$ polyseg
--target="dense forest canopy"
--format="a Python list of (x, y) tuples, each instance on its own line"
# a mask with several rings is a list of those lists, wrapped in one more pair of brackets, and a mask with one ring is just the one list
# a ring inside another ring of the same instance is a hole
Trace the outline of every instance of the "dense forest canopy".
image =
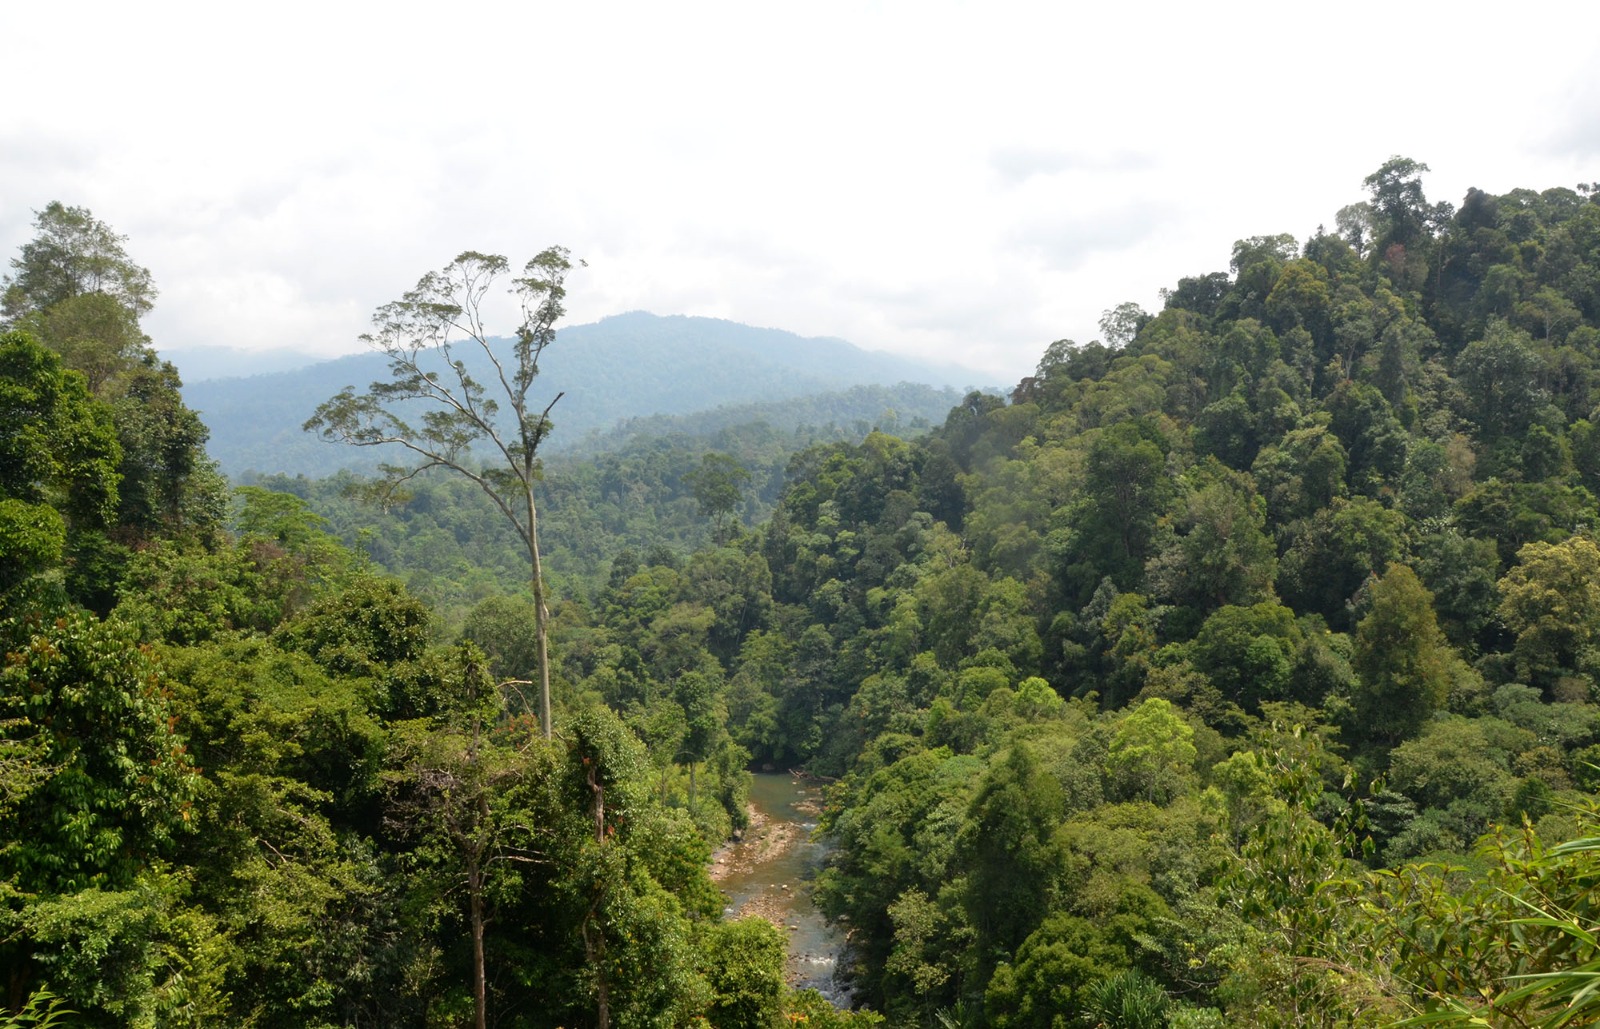
[[(976, 1026), (1584, 1025), (1598, 1020), (1600, 842), (1600, 191), (1589, 185), (1430, 202), (1417, 161), (1395, 157), (1316, 233), (1239, 239), (1224, 270), (1180, 279), (1157, 312), (1112, 305), (1094, 342), (1055, 341), (1008, 397), (969, 393), (931, 430), (907, 439), (889, 425), (815, 442), (747, 423), (700, 443), (651, 439), (544, 468), (551, 589), (552, 720), (542, 726), (518, 685), (537, 670), (534, 606), (507, 536), (451, 482), (420, 479), (385, 509), (360, 505), (364, 478), (259, 478), (231, 492), (204, 454), (205, 433), (138, 326), (156, 291), (115, 233), (81, 209), (50, 205), (6, 280), (0, 475), (0, 922), (0, 1019), (35, 1025), (55, 1003), (93, 1025), (917, 1025)], [(802, 768), (833, 780), (820, 830), (833, 848), (815, 897), (849, 932), (855, 1013), (782, 983), (783, 934), (760, 920), (728, 921), (706, 870), (710, 851), (744, 823), (749, 768)]]

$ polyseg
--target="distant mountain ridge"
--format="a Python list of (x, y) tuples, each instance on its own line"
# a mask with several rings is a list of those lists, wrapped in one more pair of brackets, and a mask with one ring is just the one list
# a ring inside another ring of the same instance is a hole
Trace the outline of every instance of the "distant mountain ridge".
[[(942, 389), (968, 388), (982, 381), (981, 373), (951, 365), (919, 361), (866, 350), (836, 338), (812, 338), (710, 318), (632, 312), (560, 330), (556, 343), (546, 352), (532, 397), (547, 401), (560, 391), (565, 394), (552, 414), (557, 428), (548, 445), (553, 452), (575, 445), (594, 432), (605, 432), (627, 419), (689, 414), (730, 406), (758, 405), (871, 385), (921, 384), (930, 387), (928, 403), (949, 408)], [(372, 468), (381, 456), (372, 451), (329, 445), (300, 430), (318, 405), (347, 384), (358, 389), (389, 376), (385, 357), (367, 352), (272, 374), (191, 382), (184, 389), (185, 402), (198, 411), (212, 431), (208, 450), (231, 476), (247, 471), (321, 475), (343, 468)], [(926, 415), (925, 411), (900, 411), (901, 416)], [(877, 411), (853, 416), (875, 418)]]

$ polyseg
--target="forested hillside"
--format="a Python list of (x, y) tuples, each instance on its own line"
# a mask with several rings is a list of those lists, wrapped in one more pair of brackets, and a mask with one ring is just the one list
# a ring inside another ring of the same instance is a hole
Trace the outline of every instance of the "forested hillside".
[[(686, 555), (709, 544), (724, 542), (735, 524), (754, 527), (770, 517), (784, 489), (788, 465), (795, 454), (822, 443), (858, 442), (882, 424), (910, 438), (930, 429), (923, 416), (901, 416), (943, 396), (947, 405), (960, 400), (960, 394), (904, 384), (898, 387), (858, 387), (843, 394), (816, 395), (766, 407), (751, 405), (684, 416), (641, 417), (544, 459), (543, 518), (549, 571), (567, 592), (588, 595), (608, 577), (614, 559), (623, 552)], [(527, 556), (515, 534), (480, 489), (461, 479), (431, 474), (414, 480), (379, 511), (361, 497), (372, 485), (366, 476), (345, 472), (324, 478), (242, 475), (240, 483), (290, 493), (304, 499), (346, 545), (366, 554), (454, 625), (465, 608), (486, 595), (518, 589), (527, 577)]]
[[(5, 668), (0, 674), (0, 958), (9, 1012), (63, 998), (84, 1024), (946, 1026), (1588, 1025), (1600, 1020), (1597, 884), (1600, 874), (1600, 193), (1592, 186), (1468, 194), (1458, 209), (1423, 196), (1420, 164), (1395, 157), (1323, 231), (1239, 240), (1228, 268), (1172, 283), (1160, 312), (1112, 307), (1098, 342), (1054, 342), (1008, 398), (970, 393), (928, 434), (823, 440), (777, 465), (780, 433), (733, 431), (701, 450), (668, 440), (545, 470), (543, 541), (574, 570), (554, 577), (549, 610), (553, 724), (536, 724), (537, 623), (514, 542), (490, 569), (452, 549), (483, 533), (456, 482), (421, 480), (388, 510), (352, 502), (356, 480), (260, 480), (226, 499), (187, 407), (128, 401), (145, 379), (176, 391), (137, 327), (155, 292), (110, 231), (77, 208), (42, 211), (38, 248), (113, 254), (116, 276), (52, 277), (42, 249), (24, 249), (7, 284), (0, 476)], [(833, 780), (820, 830), (834, 847), (815, 894), (848, 931), (861, 1012), (840, 1012), (781, 983), (782, 933), (759, 921), (728, 922), (705, 870), (712, 848), (743, 823), (747, 768), (800, 767)], [(724, 485), (750, 471), (736, 507), (709, 487), (693, 502), (704, 536), (606, 554), (649, 511), (689, 508), (695, 483)], [(437, 566), (398, 571), (441, 611), (374, 566), (408, 532), (436, 534)]]

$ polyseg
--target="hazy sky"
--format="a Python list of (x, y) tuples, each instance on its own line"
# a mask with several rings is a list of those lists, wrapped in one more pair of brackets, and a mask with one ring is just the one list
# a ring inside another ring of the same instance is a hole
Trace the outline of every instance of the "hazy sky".
[(1181, 276), (1225, 269), (1233, 239), (1285, 231), (1303, 239), (1362, 194), (1362, 179), (1395, 153), (1429, 163), (1428, 197), (1457, 203), (1470, 185), (1496, 192), (1600, 180), (1600, 24), (1592, 0), (1485, 6), (1427, 3), (938, 3), (429, 3), (128, 4), (7, 3), (0, 10), (8, 99), (0, 113), (0, 254), (31, 238), (33, 212), (53, 200), (87, 207), (128, 237), (131, 256), (152, 270), (162, 296), (145, 326), (160, 347), (291, 347), (332, 355), (357, 349), (371, 311), (465, 248), (504, 253), (518, 264), (555, 242), (589, 263), (570, 278), (569, 323), (634, 309), (715, 316), (967, 364), (1006, 384), (1029, 372), (1050, 340), (1095, 338), (1100, 312), (1128, 299), (1158, 310), (1158, 290)]

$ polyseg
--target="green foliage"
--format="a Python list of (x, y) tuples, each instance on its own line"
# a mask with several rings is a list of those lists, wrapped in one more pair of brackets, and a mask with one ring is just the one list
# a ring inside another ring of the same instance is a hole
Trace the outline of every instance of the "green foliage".
[(1527, 431), (1544, 399), (1538, 380), (1538, 362), (1527, 334), (1496, 320), (1490, 324), (1483, 339), (1469, 344), (1456, 359), (1454, 371), (1471, 406), (1467, 412), (1488, 443)]
[(1276, 552), (1265, 530), (1266, 504), (1256, 493), (1248, 475), (1212, 471), (1214, 476), (1199, 477), (1202, 483), (1188, 498), (1173, 527), (1180, 532), (1151, 562), (1146, 571), (1157, 597), (1207, 610), (1227, 605), (1247, 606), (1267, 599), (1276, 570)]
[(276, 634), (286, 646), (304, 652), (335, 673), (368, 677), (385, 668), (419, 658), (428, 640), (429, 611), (392, 580), (362, 575), (336, 594), (331, 594), (288, 623)]
[(1416, 733), (1432, 714), (1445, 706), (1453, 681), (1452, 666), (1457, 660), (1437, 626), (1431, 597), (1409, 566), (1393, 563), (1369, 590), (1367, 613), (1355, 628), (1353, 664), (1360, 679), (1353, 701), (1357, 720), (1352, 735), (1390, 746)]
[(492, 674), (499, 680), (520, 679), (532, 674), (538, 660), (534, 613), (530, 602), (522, 597), (493, 596), (483, 600), (469, 612), (461, 631), (462, 638), (478, 646), (486, 654)]
[(111, 405), (122, 454), (118, 469), (121, 476), (118, 521), (124, 532), (141, 539), (186, 536), (210, 540), (222, 522), (224, 498), (221, 479), (203, 449), (209, 434), (199, 415), (184, 404), (179, 391), (181, 385), (175, 367), (147, 352), (125, 366), (102, 393)]
[(136, 625), (142, 638), (182, 645), (201, 643), (234, 631), (268, 631), (281, 621), (290, 598), (273, 586), (294, 584), (294, 580), (272, 574), (282, 569), (267, 551), (230, 547), (212, 553), (177, 548), (163, 542), (138, 553), (130, 562), (121, 587), (117, 615)]
[[(1415, 865), (1374, 876), (1361, 944), (1382, 947), (1383, 958), (1394, 962), (1395, 988), (1412, 1015), (1397, 1025), (1459, 1025), (1512, 1024), (1543, 1027), (1590, 1024), (1595, 1004), (1590, 986), (1596, 966), (1593, 901), (1593, 838), (1580, 838), (1555, 847), (1545, 843), (1531, 827), (1519, 832), (1497, 832), (1484, 839), (1477, 859), (1483, 871), (1471, 876), (1461, 866)], [(1594, 813), (1586, 809), (1582, 815), (1586, 827)]]
[(816, 1029), (872, 1029), (883, 1024), (883, 1017), (869, 1010), (843, 1011), (836, 1009), (818, 991), (809, 989), (795, 992), (789, 995), (785, 1015), (793, 1023), (801, 1023)]
[(49, 626), (4, 626), (4, 636), (19, 641), (9, 649), (0, 676), (0, 701), (9, 740), (40, 739), (39, 761), (51, 770), (20, 802), (0, 854), (7, 881), (26, 890), (68, 890), (126, 885), (189, 827), (197, 780), (172, 707), (170, 690), (151, 651), (139, 644), (127, 625), (70, 613)]
[(297, 497), (251, 486), (238, 489), (237, 538), (200, 548), (184, 541), (160, 541), (145, 547), (129, 561), (119, 588), (119, 614), (137, 624), (143, 637), (185, 646), (232, 633), (271, 631), (299, 613), (319, 594), (348, 580), (355, 560), (324, 528), (324, 523)]
[(1078, 560), (1066, 570), (1070, 581), (1091, 586), (1107, 576), (1122, 589), (1133, 587), (1150, 553), (1156, 522), (1170, 495), (1172, 485), (1165, 468), (1165, 455), (1154, 429), (1129, 420), (1113, 425), (1095, 439), (1088, 453), (1083, 501), (1077, 528), (1081, 540), (1070, 551)]
[(1002, 758), (992, 764), (973, 797), (953, 859), (967, 870), (965, 905), (982, 953), (1008, 953), (1023, 942), (1048, 906), (1061, 857), (1052, 832), (1064, 813), (1066, 799), (1060, 784), (1041, 764), (1028, 745), (1018, 742)]
[(1166, 1016), (1171, 1003), (1161, 985), (1138, 971), (1130, 970), (1101, 980), (1089, 989), (1086, 1001), (1086, 1020), (1100, 1029), (1162, 1029), (1168, 1024)]
[(14, 1013), (0, 1012), (0, 1027), (7, 1029), (58, 1029), (65, 1024), (63, 1019), (77, 1012), (65, 1007), (65, 1001), (46, 990), (41, 989), (31, 993), (22, 1008)]
[(1320, 614), (1331, 626), (1342, 629), (1352, 624), (1351, 612), (1357, 594), (1369, 578), (1378, 575), (1391, 563), (1403, 559), (1405, 551), (1406, 520), (1403, 514), (1366, 498), (1337, 502), (1285, 530), (1288, 544), (1279, 564), (1278, 590), (1285, 603), (1299, 611)]
[(1530, 542), (1558, 543), (1570, 536), (1575, 529), (1593, 529), (1597, 524), (1595, 499), (1585, 489), (1566, 485), (1558, 480), (1529, 483), (1489, 478), (1455, 503), (1456, 520), (1472, 535), (1491, 540), (1496, 544), (1502, 567), (1513, 563), (1520, 548)]
[[(1390, 754), (1390, 785), (1430, 808), (1443, 809), (1460, 802), (1477, 802), (1484, 813), (1498, 812), (1511, 785), (1510, 762), (1512, 754), (1533, 746), (1533, 734), (1492, 718), (1466, 719), (1455, 715), (1431, 722), (1418, 737), (1402, 744)], [(1454, 845), (1438, 849), (1461, 850), (1484, 828), (1482, 819), (1462, 838), (1458, 836)]]
[(1226, 907), (1237, 911), (1251, 927), (1243, 940), (1220, 955), (1231, 967), (1226, 991), (1241, 990), (1239, 1010), (1253, 1024), (1318, 1017), (1332, 1021), (1349, 1017), (1359, 1006), (1368, 967), (1347, 965), (1340, 947), (1345, 888), (1355, 870), (1346, 853), (1348, 841), (1317, 819), (1314, 812), (1325, 790), (1324, 776), (1332, 762), (1317, 737), (1298, 729), (1277, 735), (1270, 749), (1256, 751), (1249, 758), (1268, 783), (1275, 801), (1248, 831), (1238, 850), (1238, 863), (1222, 883), (1219, 898)]
[[(0, 573), (0, 588), (12, 590), (30, 575), (56, 568), (65, 552), (81, 552), (113, 525), (118, 502), (118, 464), (121, 454), (109, 410), (90, 396), (82, 375), (63, 370), (58, 357), (25, 333), (11, 332), (0, 336), (0, 501), (5, 502), (1, 547), (10, 558)], [(73, 579), (76, 594), (83, 596), (94, 588), (86, 579)]]
[(1290, 609), (1269, 601), (1246, 608), (1231, 606), (1221, 608), (1208, 618), (1188, 648), (1189, 659), (1199, 671), (1204, 672), (1224, 697), (1254, 712), (1265, 702), (1289, 699), (1297, 658), (1305, 638)]
[(1160, 804), (1171, 801), (1189, 787), (1197, 751), (1193, 744), (1194, 730), (1165, 699), (1153, 698), (1146, 701), (1120, 721), (1110, 740), (1105, 763), (1111, 797), (1122, 800), (1141, 799)]
[(77, 555), (67, 583), (77, 599), (101, 611), (110, 607), (125, 547), (156, 539), (190, 535), (208, 540), (220, 525), (223, 484), (203, 451), (208, 430), (180, 398), (178, 374), (171, 364), (159, 360), (139, 325), (139, 318), (150, 310), (155, 294), (149, 271), (133, 263), (122, 247), (125, 240), (85, 209), (54, 203), (36, 215), (37, 236), (11, 264), (18, 274), (6, 278), (4, 309), (12, 327), (33, 335), (60, 359), (61, 365), (82, 375), (92, 396), (106, 406), (119, 449), (111, 458), (118, 474), (108, 501), (115, 506), (115, 544), (89, 537), (73, 548)]
[(23, 931), (48, 982), (81, 1012), (98, 1014), (100, 1023), (139, 1026), (208, 1024), (228, 1010), (225, 975), (230, 953), (215, 919), (184, 903), (190, 890), (182, 878), (150, 870), (120, 890), (89, 889), (38, 899), (23, 912)]
[(1323, 425), (1292, 429), (1274, 443), (1264, 446), (1251, 467), (1258, 488), (1267, 501), (1269, 515), (1275, 524), (1283, 525), (1311, 515), (1330, 506), (1336, 498), (1345, 495), (1348, 458), (1342, 442)]
[(44, 210), (35, 212), (36, 238), (22, 246), (19, 256), (10, 263), (15, 272), (4, 277), (3, 317), (12, 320), (30, 312), (44, 311), (79, 295), (103, 293), (137, 316), (149, 312), (156, 295), (149, 271), (133, 263), (122, 247), (127, 237), (118, 235), (85, 208), (70, 207), (53, 200)]
[(1498, 613), (1516, 639), (1514, 653), (1518, 672), (1540, 686), (1552, 687), (1564, 677), (1579, 676), (1590, 691), (1600, 682), (1600, 550), (1589, 537), (1575, 536), (1559, 544), (1536, 542), (1527, 544), (1518, 552), (1518, 563), (1499, 583), (1502, 598)]
[(1089, 1014), (1103, 993), (1097, 986), (1107, 977), (1128, 967), (1128, 952), (1100, 930), (1091, 920), (1058, 912), (1047, 919), (1016, 949), (1015, 962), (998, 967), (985, 993), (985, 1009), (991, 1024), (1008, 1029), (1047, 1029)]
[(708, 453), (702, 457), (700, 466), (684, 476), (684, 481), (698, 505), (701, 516), (711, 518), (716, 526), (714, 537), (719, 543), (727, 539), (728, 521), (742, 500), (742, 488), (750, 481), (751, 473), (729, 455)]
[(66, 525), (60, 514), (53, 508), (40, 504), (31, 504), (12, 498), (0, 499), (0, 595), (7, 595), (35, 575), (59, 566), (64, 553)]
[(710, 963), (707, 978), (713, 992), (713, 999), (706, 1016), (712, 1026), (733, 1029), (772, 1029), (782, 1023), (784, 939), (782, 932), (765, 920), (753, 918), (711, 926), (706, 948)]

